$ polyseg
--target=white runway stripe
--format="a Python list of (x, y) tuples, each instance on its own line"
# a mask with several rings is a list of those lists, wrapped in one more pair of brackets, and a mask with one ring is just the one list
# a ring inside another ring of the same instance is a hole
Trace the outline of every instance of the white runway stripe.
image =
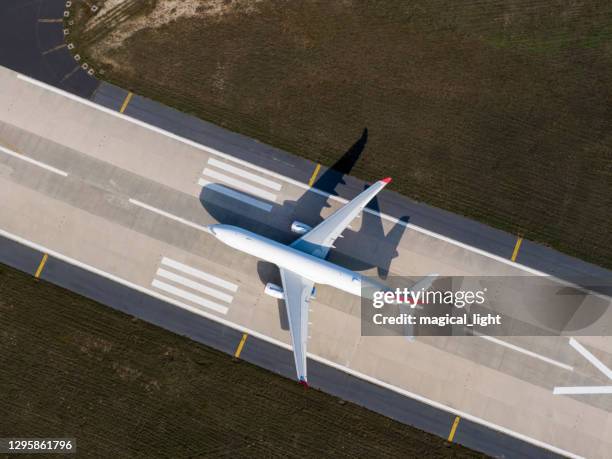
[(270, 201), (276, 201), (276, 195), (267, 191), (257, 187), (249, 184), (243, 181), (226, 175), (209, 168), (204, 168), (203, 174), (232, 186), (238, 189)]
[(164, 257), (161, 262), (162, 265), (168, 266), (185, 273), (231, 291), (235, 292), (239, 289), (237, 285), (225, 280), (208, 273), (199, 270), (179, 262), (166, 257)]
[(612, 386), (570, 386), (566, 387), (554, 387), (553, 394), (558, 395), (570, 395), (593, 394), (612, 394)]
[(506, 347), (515, 351), (529, 356), (559, 367), (569, 371), (573, 371), (575, 369), (569, 365), (550, 358), (536, 353), (532, 351), (526, 349), (507, 342), (487, 335), (477, 334), (475, 335), (484, 339), (502, 346)]
[[(192, 306), (161, 294), (157, 291), (143, 286), (94, 266), (61, 253), (51, 248), (29, 240), (0, 228), (0, 235), (13, 241), (63, 261), (71, 265), (126, 287), (181, 308), (242, 333), (246, 333), (285, 350), (291, 351), (292, 347), (284, 341), (269, 336), (264, 333), (244, 326), (217, 315), (211, 314), (205, 309)], [(392, 391), (397, 394), (428, 405), (432, 407), (466, 419), (529, 443), (573, 459), (584, 459), (584, 457), (540, 440), (532, 438), (524, 434), (442, 403), (376, 378), (313, 353), (308, 353), (308, 357), (324, 365), (328, 366), (365, 381), (378, 387)], [(80, 101), (78, 97), (48, 85), (31, 80), (51, 91), (55, 91)], [(87, 100), (82, 99), (86, 103), (91, 103)]]
[(210, 158), (208, 161), (209, 165), (222, 169), (235, 175), (237, 175), (275, 190), (279, 191), (282, 185), (280, 183), (269, 180), (262, 177), (258, 175), (252, 173), (218, 160), (214, 158)]
[(203, 179), (199, 179), (198, 184), (201, 186), (245, 203), (252, 206), (256, 207), (267, 212), (271, 211), (273, 207), (272, 205), (259, 200), (252, 197), (226, 187), (220, 184), (214, 183)]
[(574, 338), (570, 338), (569, 344), (609, 379), (612, 380), (612, 371), (602, 362), (583, 346)]
[(205, 299), (193, 294), (180, 289), (164, 282), (154, 279), (151, 285), (156, 288), (157, 288), (166, 292), (187, 300), (199, 305), (205, 307), (223, 314), (227, 314), (228, 310), (226, 306), (221, 305)]
[(66, 177), (68, 173), (64, 171), (51, 166), (23, 155), (13, 151), (7, 148), (0, 146), (0, 151), (8, 155), (19, 159), (42, 168), (59, 175)]
[(161, 268), (159, 268), (156, 273), (157, 276), (170, 280), (174, 282), (198, 291), (228, 303), (232, 303), (233, 297), (230, 295), (194, 281)]
[(209, 231), (206, 227), (169, 213), (162, 210), (149, 205), (137, 200), (130, 198), (129, 202), (133, 204), (168, 218), (177, 221), (186, 225), (194, 228), (208, 233)]

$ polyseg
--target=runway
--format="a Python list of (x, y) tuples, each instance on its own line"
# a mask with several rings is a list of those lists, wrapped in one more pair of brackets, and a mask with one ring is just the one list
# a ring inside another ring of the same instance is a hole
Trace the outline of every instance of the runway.
[[(273, 268), (221, 245), (201, 229), (203, 225), (220, 222), (240, 225), (280, 240), (289, 240), (288, 226), (295, 218), (310, 223), (329, 214), (362, 186), (353, 180), (342, 189), (342, 197), (329, 200), (326, 193), (311, 190), (305, 181), (276, 170), (277, 156), (267, 166), (247, 161), (249, 151), (237, 156), (158, 128), (4, 69), (0, 70), (0, 189), (3, 197), (0, 209), (1, 261), (34, 274), (43, 253), (50, 254), (41, 277), (234, 355), (245, 331), (248, 335), (239, 357), (290, 377), (294, 374), (282, 304), (263, 294), (263, 284), (276, 276)], [(452, 440), (489, 453), (538, 457), (555, 454), (605, 458), (612, 449), (612, 401), (609, 393), (567, 394), (553, 392), (559, 387), (606, 387), (612, 384), (605, 370), (612, 367), (612, 340), (608, 337), (577, 336), (578, 348), (566, 337), (488, 339), (477, 337), (427, 337), (410, 344), (401, 338), (360, 336), (359, 300), (323, 286), (312, 306), (310, 332), (310, 383), (319, 388), (444, 437), (448, 436), (457, 415), (461, 418)], [(399, 201), (392, 195), (381, 197), (382, 218), (377, 208), (363, 214), (362, 221), (339, 245), (331, 260), (376, 276), (382, 270), (415, 278), (433, 271), (451, 275), (525, 275), (537, 270), (422, 227), (397, 220)], [(611, 323), (607, 314), (598, 326), (603, 330)], [(372, 248), (355, 252), (354, 247)]]

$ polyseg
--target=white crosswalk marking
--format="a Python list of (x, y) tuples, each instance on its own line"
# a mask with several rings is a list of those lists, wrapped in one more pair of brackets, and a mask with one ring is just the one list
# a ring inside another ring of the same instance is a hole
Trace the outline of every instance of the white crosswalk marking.
[[(226, 305), (220, 304), (205, 297), (209, 297), (230, 304), (233, 300), (233, 295), (238, 289), (238, 285), (208, 273), (167, 257), (163, 257), (151, 283), (152, 287), (194, 304), (226, 315), (229, 309)], [(210, 284), (219, 288), (213, 288)]]
[(208, 300), (164, 282), (154, 279), (152, 283), (152, 286), (197, 304), (213, 310), (223, 314), (227, 314), (228, 308)]
[(250, 196), (239, 192), (226, 187), (220, 184), (211, 182), (203, 179), (199, 179), (198, 184), (203, 187), (225, 195), (237, 200), (258, 208), (267, 212), (271, 211), (273, 207), (272, 205), (259, 200), (254, 198)]
[(233, 298), (231, 295), (227, 294), (184, 277), (161, 268), (159, 268), (156, 273), (158, 277), (164, 278), (198, 291), (204, 293), (228, 303), (231, 303)]
[(281, 189), (282, 184), (264, 178), (256, 174), (252, 173), (213, 158), (208, 159), (208, 165), (218, 168), (247, 179), (253, 182), (258, 183), (265, 186), (278, 191)]
[(161, 262), (162, 264), (191, 275), (194, 277), (204, 280), (221, 287), (234, 292), (238, 291), (238, 286), (230, 282), (210, 274), (199, 270), (174, 260), (166, 257), (164, 257)]
[(265, 211), (270, 212), (273, 206), (267, 202), (262, 201), (255, 198), (260, 198), (270, 202), (276, 202), (277, 195), (269, 190), (280, 191), (282, 187), (281, 183), (271, 180), (260, 175), (244, 169), (235, 165), (213, 158), (209, 158), (207, 164), (209, 165), (203, 169), (202, 174), (198, 181), (199, 185)]
[(276, 201), (276, 195), (267, 191), (238, 179), (229, 176), (208, 168), (205, 168), (202, 174), (224, 183), (243, 191), (270, 201)]

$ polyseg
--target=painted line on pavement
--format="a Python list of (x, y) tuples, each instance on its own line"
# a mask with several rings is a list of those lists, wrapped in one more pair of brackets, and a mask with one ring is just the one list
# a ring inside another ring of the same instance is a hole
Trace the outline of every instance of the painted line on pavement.
[(238, 289), (237, 285), (213, 275), (184, 264), (170, 258), (164, 257), (161, 262), (162, 265), (168, 266), (185, 273), (231, 291), (235, 293)]
[[(213, 155), (268, 175), (306, 190), (326, 197), (344, 204), (348, 202), (348, 200), (311, 187), (306, 184), (260, 166), (255, 165), (249, 162), (183, 137), (166, 130), (119, 112), (113, 110), (86, 99), (19, 73), (15, 72), (18, 79), (33, 85), (62, 96), (110, 115), (132, 123), (139, 126)], [(501, 263), (515, 267), (529, 273), (540, 276), (547, 276), (559, 283), (576, 288), (598, 297), (608, 300), (607, 296), (594, 292), (572, 283), (546, 273), (484, 250), (404, 221), (380, 212), (365, 208), (364, 211), (377, 216), (391, 222), (416, 231), (492, 259)], [(268, 212), (273, 208), (269, 204), (266, 208), (258, 206)], [(231, 190), (224, 187), (226, 194), (231, 196)]]
[(459, 417), (461, 416), (456, 416), (453, 423), (449, 434), (447, 440), (450, 442), (452, 442), (454, 438), (455, 434), (461, 418)]
[(612, 371), (602, 362), (589, 351), (575, 339), (573, 337), (569, 339), (569, 344), (594, 366), (601, 372), (609, 379), (612, 380)]
[(282, 185), (280, 183), (269, 180), (262, 177), (258, 175), (245, 171), (241, 169), (218, 160), (214, 158), (209, 158), (207, 163), (212, 166), (218, 168), (260, 184), (277, 191), (281, 190)]
[[(94, 102), (24, 75), (16, 73), (16, 78), (25, 82), (62, 96), (110, 115), (124, 120), (200, 150), (259, 172), (337, 201), (345, 204), (348, 200), (308, 186), (308, 185), (257, 165), (252, 164), (247, 161), (234, 157), (228, 154), (183, 137), (166, 130), (100, 105)], [(436, 238), (495, 260), (515, 267), (536, 275), (547, 276), (544, 272), (528, 267), (519, 263), (515, 263), (508, 259), (453, 239), (410, 223), (405, 222), (383, 213), (366, 208), (365, 211), (385, 219), (395, 224), (399, 224), (432, 237)]]
[(229, 176), (209, 168), (205, 168), (202, 174), (208, 176), (232, 186), (240, 190), (273, 202), (276, 201), (276, 195), (267, 191), (238, 179)]
[(235, 292), (239, 290), (237, 285), (213, 275), (179, 262), (167, 257), (163, 257), (161, 263), (162, 265), (170, 267), (189, 275), (197, 278), (231, 291)]
[(161, 268), (156, 271), (156, 275), (197, 291), (208, 295), (218, 299), (227, 303), (231, 303), (233, 299), (233, 296), (199, 283)]
[(0, 145), (0, 151), (8, 155), (19, 159), (47, 170), (54, 173), (65, 177), (68, 176), (68, 173), (62, 170), (56, 168), (47, 164), (33, 159), (29, 157), (14, 151)]
[(202, 187), (227, 196), (247, 204), (268, 212), (272, 211), (273, 205), (259, 200), (240, 192), (224, 186), (224, 185), (208, 181), (200, 178), (197, 183)]
[(226, 315), (229, 309), (225, 306), (221, 305), (200, 297), (196, 295), (178, 288), (174, 286), (158, 280), (154, 279), (151, 284), (154, 287), (199, 305), (213, 310)]
[(63, 82), (69, 78), (73, 75), (81, 68), (80, 65), (77, 64), (72, 70), (64, 75), (60, 81), (61, 82)]
[(248, 335), (247, 333), (243, 333), (242, 337), (238, 345), (234, 355), (234, 358), (238, 359), (239, 358), (245, 343), (248, 337)]
[(34, 277), (37, 279), (39, 278), (43, 270), (48, 258), (48, 254), (46, 253), (45, 253), (42, 258), (40, 263), (35, 273)]
[(554, 387), (553, 392), (554, 395), (577, 395), (600, 394), (612, 394), (612, 386), (570, 386), (566, 387)]
[(130, 198), (129, 202), (135, 205), (165, 217), (179, 222), (196, 229), (208, 233), (209, 231), (204, 225), (200, 225), (157, 208), (149, 205), (140, 201)]
[(519, 252), (523, 239), (521, 236), (518, 236), (517, 241), (514, 248), (511, 258), (511, 262), (515, 262)]
[(119, 113), (123, 114), (127, 107), (133, 96), (133, 92), (129, 91), (125, 98), (119, 111)]
[[(192, 312), (213, 321), (238, 331), (243, 332), (287, 350), (293, 350), (291, 345), (203, 310), (186, 304), (149, 289), (63, 254), (4, 230), (0, 228), (0, 236), (4, 237), (43, 253), (47, 253), (53, 257), (122, 285)], [(542, 441), (533, 438), (465, 412), (461, 411), (425, 397), (393, 385), (311, 353), (307, 353), (308, 357), (321, 363), (381, 387), (421, 402), (435, 408), (448, 412), (531, 444), (574, 459), (585, 459), (584, 457)]]
[(308, 183), (309, 188), (310, 187), (312, 187), (316, 178), (321, 167), (321, 164), (319, 163), (318, 162)]
[(62, 49), (67, 46), (65, 43), (63, 43), (47, 50), (42, 52), (41, 54), (44, 55)]
[(532, 351), (526, 349), (496, 338), (487, 335), (475, 334), (481, 338), (497, 344), (508, 348), (520, 353), (527, 355), (545, 362), (559, 367), (569, 371), (574, 371), (573, 367), (569, 365), (550, 358), (536, 353)]

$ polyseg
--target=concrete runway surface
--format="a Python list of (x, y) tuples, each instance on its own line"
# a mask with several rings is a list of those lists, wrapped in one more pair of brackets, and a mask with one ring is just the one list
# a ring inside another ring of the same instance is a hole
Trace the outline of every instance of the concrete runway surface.
[[(335, 210), (343, 201), (313, 190), (304, 182), (274, 171), (275, 158), (267, 168), (179, 136), (2, 68), (0, 72), (0, 231), (0, 261), (34, 273), (43, 253), (50, 254), (41, 277), (233, 354), (247, 332), (241, 357), (292, 378), (293, 370), (283, 304), (263, 294), (264, 283), (276, 277), (274, 268), (226, 247), (201, 230), (202, 225), (218, 222), (237, 224), (281, 240), (289, 240), (288, 227), (294, 218), (311, 223)], [(322, 286), (312, 307), (309, 344), (312, 385), (442, 436), (474, 448), (496, 455), (542, 457), (548, 455), (610, 457), (612, 446), (612, 339), (608, 336), (486, 338), (482, 337), (422, 337), (411, 343), (400, 337), (361, 337), (359, 299)], [(530, 275), (535, 270), (428, 230), (368, 211), (340, 243), (331, 260), (376, 276), (384, 271), (415, 278), (433, 271), (448, 275)], [(596, 327), (609, 333), (610, 316), (604, 313)]]

